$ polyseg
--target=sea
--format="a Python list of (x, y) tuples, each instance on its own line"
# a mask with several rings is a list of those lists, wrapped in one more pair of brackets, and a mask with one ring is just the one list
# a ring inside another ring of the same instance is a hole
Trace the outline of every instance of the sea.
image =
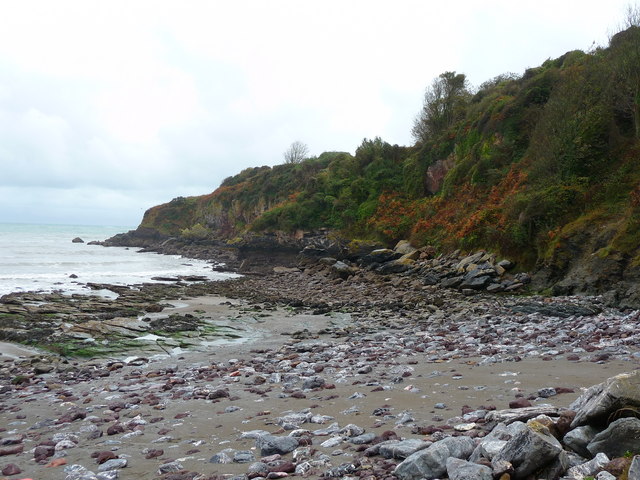
[[(154, 282), (153, 277), (174, 277), (182, 275), (200, 275), (212, 280), (223, 280), (237, 275), (214, 271), (212, 262), (184, 258), (179, 256), (142, 252), (135, 248), (117, 247), (104, 247), (100, 245), (87, 245), (91, 241), (102, 241), (116, 234), (128, 231), (132, 227), (108, 226), (47, 225), (0, 223), (0, 296), (13, 292), (45, 292), (60, 291), (67, 294), (80, 293), (94, 293), (85, 285), (89, 282), (122, 285), (133, 285), (145, 282)], [(75, 237), (81, 238), (85, 243), (72, 243)]]

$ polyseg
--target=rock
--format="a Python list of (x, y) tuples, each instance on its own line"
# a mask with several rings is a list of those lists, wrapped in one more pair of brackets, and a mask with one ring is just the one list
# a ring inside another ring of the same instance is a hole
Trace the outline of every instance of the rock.
[(471, 454), (476, 446), (474, 440), (469, 437), (448, 437), (435, 443), (426, 449), (418, 451), (408, 457), (396, 467), (394, 474), (402, 480), (418, 480), (424, 478), (429, 480), (441, 477), (447, 470), (446, 462), (447, 458), (452, 457), (463, 459), (467, 459)]
[(563, 443), (572, 450), (583, 457), (590, 457), (591, 453), (587, 450), (587, 446), (599, 432), (599, 430), (589, 425), (578, 427), (568, 432), (563, 438)]
[(635, 455), (632, 460), (628, 472), (628, 480), (640, 480), (640, 457), (639, 455)]
[(402, 258), (395, 260), (390, 261), (383, 264), (375, 270), (382, 275), (387, 275), (401, 273), (407, 271), (412, 266), (415, 261), (408, 257), (402, 257)]
[(633, 417), (628, 418), (622, 418), (613, 422), (603, 431), (597, 434), (587, 446), (587, 450), (593, 455), (601, 452), (606, 454), (611, 458), (624, 456), (627, 451), (636, 452), (640, 452), (640, 419)]
[(587, 476), (594, 476), (596, 472), (603, 469), (606, 464), (610, 461), (608, 456), (603, 453), (598, 453), (592, 460), (570, 468), (567, 470), (566, 475), (570, 477), (581, 479)]
[(417, 249), (411, 245), (411, 243), (407, 240), (400, 240), (396, 245), (394, 248), (394, 251), (403, 255), (411, 254), (417, 251)]
[(399, 459), (404, 459), (416, 452), (425, 449), (432, 445), (432, 442), (425, 441), (420, 439), (408, 439), (404, 440), (392, 440), (378, 444), (377, 447), (378, 452), (382, 457), (390, 459), (392, 458)]
[(170, 473), (179, 472), (185, 469), (184, 468), (183, 465), (177, 461), (165, 463), (159, 466), (157, 473), (158, 475), (162, 475)]
[(23, 445), (15, 445), (13, 446), (12, 446), (0, 448), (0, 456), (16, 455), (17, 454), (22, 453), (24, 448)]
[(117, 459), (112, 459), (107, 461), (99, 466), (98, 469), (99, 472), (105, 472), (111, 470), (116, 470), (121, 469), (126, 467), (128, 462), (125, 458), (119, 458)]
[(520, 397), (510, 402), (509, 403), (509, 407), (513, 409), (517, 409), (530, 407), (532, 406), (530, 402), (525, 398), (524, 397)]
[(72, 243), (84, 243), (84, 240), (83, 239), (79, 237), (76, 237), (72, 239)]
[[(550, 435), (542, 432), (534, 431), (529, 425), (527, 428), (517, 433), (509, 440), (498, 454), (492, 459), (492, 465), (498, 466), (505, 462), (510, 463), (514, 469), (514, 479), (524, 478), (540, 469), (552, 461), (559, 455), (562, 450), (562, 446), (559, 441)], [(497, 474), (495, 466), (493, 472)]]
[(336, 263), (331, 266), (331, 271), (333, 275), (337, 277), (342, 279), (346, 279), (355, 274), (355, 270), (351, 267), (345, 263), (341, 261), (337, 261)]
[(356, 436), (353, 437), (349, 439), (349, 442), (356, 445), (361, 445), (370, 443), (376, 438), (376, 434), (374, 433), (364, 433), (364, 434)]
[(481, 465), (452, 457), (449, 457), (446, 461), (447, 476), (451, 480), (493, 480), (492, 469), (484, 465)]
[(637, 370), (631, 373), (625, 373), (617, 375), (598, 385), (592, 386), (570, 405), (570, 409), (575, 411), (576, 415), (570, 426), (575, 427), (588, 424), (595, 425), (599, 424), (604, 425), (610, 416), (620, 409), (640, 407), (640, 374)]
[(23, 471), (15, 464), (11, 463), (6, 465), (2, 468), (1, 473), (6, 476), (18, 475)]
[(326, 382), (324, 378), (320, 376), (314, 376), (304, 380), (302, 386), (302, 390), (312, 390), (318, 388), (322, 388)]
[(256, 447), (260, 449), (262, 456), (267, 456), (275, 454), (284, 454), (294, 451), (299, 445), (298, 439), (291, 437), (278, 437), (270, 434), (259, 437), (256, 441)]
[(489, 412), (485, 417), (487, 422), (505, 423), (508, 424), (517, 421), (524, 421), (537, 416), (541, 415), (558, 416), (560, 409), (552, 406), (536, 406), (530, 407), (513, 409), (497, 410)]

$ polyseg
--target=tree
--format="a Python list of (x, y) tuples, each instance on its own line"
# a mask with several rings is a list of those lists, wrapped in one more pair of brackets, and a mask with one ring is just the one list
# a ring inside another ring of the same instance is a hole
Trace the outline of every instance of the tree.
[(623, 27), (627, 29), (619, 32), (611, 38), (610, 45), (613, 52), (613, 63), (614, 77), (610, 85), (617, 110), (631, 122), (633, 133), (636, 139), (640, 138), (640, 7), (629, 5), (627, 9)]
[(307, 145), (300, 141), (294, 141), (287, 150), (283, 154), (286, 164), (294, 164), (302, 162), (308, 155), (309, 150)]
[(429, 139), (443, 132), (464, 115), (464, 107), (470, 96), (467, 86), (466, 75), (453, 72), (444, 72), (432, 82), (431, 86), (426, 89), (424, 97), (423, 108), (414, 121), (412, 135), (416, 141), (424, 143)]

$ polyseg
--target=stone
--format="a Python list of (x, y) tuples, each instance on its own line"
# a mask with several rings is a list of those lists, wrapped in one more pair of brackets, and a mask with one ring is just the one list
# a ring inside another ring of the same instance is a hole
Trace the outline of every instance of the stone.
[(589, 424), (604, 424), (611, 415), (621, 408), (629, 408), (640, 407), (640, 374), (638, 370), (630, 373), (623, 373), (610, 378), (601, 384), (590, 387), (568, 407), (575, 411), (576, 415), (571, 425), (573, 427)]
[(159, 475), (163, 475), (169, 473), (178, 472), (184, 469), (183, 465), (177, 461), (175, 461), (171, 462), (165, 463), (159, 466), (157, 473)]
[(393, 458), (398, 459), (404, 459), (417, 451), (425, 449), (432, 445), (432, 442), (425, 441), (420, 439), (407, 439), (405, 440), (392, 440), (378, 444), (378, 453), (383, 457), (389, 459)]
[(291, 437), (279, 437), (272, 435), (265, 435), (260, 437), (256, 441), (256, 447), (260, 449), (262, 456), (267, 456), (275, 454), (284, 454), (294, 451), (299, 445), (298, 439)]
[(353, 437), (349, 439), (349, 442), (356, 445), (361, 445), (370, 443), (376, 438), (376, 434), (374, 433), (364, 433), (364, 434), (356, 436)]
[(109, 460), (102, 464), (98, 467), (98, 471), (105, 472), (111, 470), (116, 470), (121, 469), (126, 467), (128, 462), (127, 459), (121, 458), (113, 459)]
[(636, 454), (633, 458), (629, 467), (628, 474), (628, 480), (640, 480), (640, 456)]
[(524, 421), (536, 417), (540, 415), (559, 416), (560, 408), (546, 405), (544, 406), (537, 406), (522, 408), (498, 410), (489, 412), (486, 416), (486, 421), (490, 423), (492, 422), (509, 424), (516, 421)]
[(331, 271), (333, 275), (337, 277), (342, 279), (346, 279), (355, 274), (355, 270), (351, 267), (342, 261), (338, 261), (331, 266)]
[(602, 452), (612, 458), (624, 456), (627, 451), (636, 452), (640, 452), (640, 420), (632, 416), (627, 418), (622, 418), (613, 422), (603, 431), (597, 434), (587, 446), (587, 450), (593, 455)]
[(418, 480), (424, 478), (428, 480), (441, 477), (447, 470), (446, 462), (447, 458), (452, 457), (463, 459), (467, 459), (471, 454), (476, 446), (473, 438), (461, 436), (462, 437), (448, 437), (435, 443), (426, 449), (418, 451), (408, 457), (396, 467), (394, 473), (400, 480)]
[(15, 464), (11, 463), (6, 465), (2, 468), (1, 473), (6, 476), (18, 475), (23, 471)]
[(566, 473), (567, 476), (575, 478), (583, 478), (587, 476), (594, 476), (596, 472), (604, 468), (604, 467), (610, 460), (606, 454), (602, 453), (599, 453), (591, 460), (576, 466), (569, 468)]
[(447, 477), (451, 480), (493, 480), (492, 469), (486, 466), (451, 457), (446, 460)]
[(411, 254), (417, 251), (417, 249), (411, 245), (411, 243), (407, 240), (400, 240), (396, 245), (394, 248), (394, 251), (403, 255)]
[(563, 443), (573, 451), (583, 457), (587, 458), (591, 456), (591, 453), (587, 450), (587, 446), (599, 432), (600, 430), (588, 425), (575, 428), (567, 433), (563, 438)]
[(72, 239), (72, 243), (84, 243), (84, 240), (83, 239), (79, 237), (76, 237)]
[(550, 435), (533, 430), (531, 426), (517, 433), (509, 440), (498, 454), (492, 459), (492, 465), (502, 462), (508, 462), (514, 467), (514, 479), (524, 478), (545, 466), (556, 458), (563, 449), (559, 441)]

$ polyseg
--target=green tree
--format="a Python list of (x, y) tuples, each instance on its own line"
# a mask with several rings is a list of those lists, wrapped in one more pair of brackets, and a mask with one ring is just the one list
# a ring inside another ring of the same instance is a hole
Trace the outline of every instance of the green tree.
[(464, 116), (464, 108), (470, 97), (466, 76), (455, 72), (444, 72), (435, 79), (425, 92), (422, 111), (416, 117), (411, 133), (417, 142), (422, 143), (443, 132)]

